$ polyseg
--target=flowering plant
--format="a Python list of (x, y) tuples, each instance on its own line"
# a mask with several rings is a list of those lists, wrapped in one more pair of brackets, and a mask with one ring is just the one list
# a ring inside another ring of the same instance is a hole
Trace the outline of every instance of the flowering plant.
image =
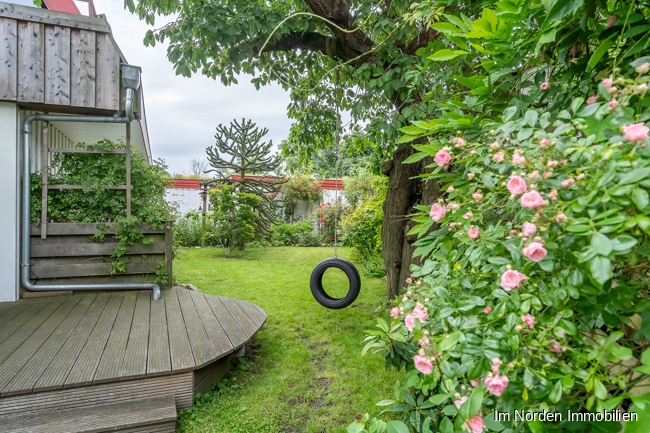
[(293, 176), (281, 185), (280, 191), (284, 196), (286, 201), (295, 202), (300, 200), (318, 202), (321, 200), (321, 193), (318, 181), (305, 176)]
[[(420, 432), (497, 431), (603, 431), (602, 418), (584, 416), (568, 419), (568, 414), (610, 413), (609, 431), (621, 431), (620, 420), (638, 420), (626, 424), (626, 432), (639, 431), (642, 421), (650, 421), (650, 395), (648, 386), (650, 371), (650, 259), (650, 156), (647, 123), (650, 119), (648, 57), (633, 63), (633, 77), (614, 76), (599, 83), (596, 98), (576, 97), (566, 109), (553, 113), (532, 109), (520, 113), (515, 106), (505, 110), (499, 122), (488, 125), (488, 132), (476, 140), (458, 136), (419, 148), (434, 159), (432, 178), (438, 181), (445, 195), (436, 202), (422, 207), (411, 232), (420, 236), (415, 254), (424, 258), (422, 266), (412, 268), (413, 276), (407, 280), (408, 288), (391, 311), (391, 323), (379, 318), (378, 330), (370, 331), (364, 351), (381, 352), (390, 366), (406, 370), (405, 382), (397, 386), (394, 398), (377, 403), (403, 418), (387, 423), (367, 415), (347, 428), (349, 432), (383, 431), (391, 424), (394, 431), (407, 431), (406, 423)], [(547, 413), (556, 414), (555, 419), (543, 418)]]
[(327, 243), (334, 242), (334, 236), (337, 225), (336, 222), (349, 213), (350, 209), (339, 202), (332, 203), (328, 202), (322, 204), (314, 211), (313, 216), (315, 219), (319, 230)]

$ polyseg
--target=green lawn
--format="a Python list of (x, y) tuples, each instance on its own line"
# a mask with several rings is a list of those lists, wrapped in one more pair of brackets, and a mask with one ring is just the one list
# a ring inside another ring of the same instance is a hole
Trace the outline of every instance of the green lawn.
[[(360, 356), (363, 346), (364, 330), (373, 328), (377, 315), (385, 315), (384, 304), (385, 280), (362, 276), (362, 289), (358, 299), (350, 307), (340, 310), (329, 310), (319, 305), (311, 296), (309, 280), (312, 269), (320, 261), (333, 255), (333, 248), (315, 248), (282, 247), (278, 248), (252, 248), (236, 252), (236, 258), (226, 259), (220, 248), (184, 249), (174, 264), (174, 278), (180, 282), (193, 284), (202, 292), (245, 300), (261, 306), (267, 314), (267, 321), (254, 339), (252, 363), (245, 363), (223, 382), (220, 390), (198, 398), (195, 407), (179, 417), (178, 432), (259, 432), (304, 433), (342, 432), (358, 413), (377, 412), (376, 402), (392, 395), (397, 375), (386, 373), (383, 359), (376, 355)], [(324, 276), (324, 285), (332, 296), (340, 296), (347, 291), (347, 280), (341, 270), (328, 270)], [(339, 248), (339, 256), (349, 258), (349, 250)]]

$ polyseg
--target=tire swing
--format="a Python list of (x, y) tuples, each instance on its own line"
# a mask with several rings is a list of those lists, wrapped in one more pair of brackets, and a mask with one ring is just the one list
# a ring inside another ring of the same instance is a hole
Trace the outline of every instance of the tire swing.
[[(330, 309), (341, 309), (347, 307), (353, 303), (359, 295), (361, 286), (360, 276), (354, 265), (350, 262), (337, 256), (337, 246), (338, 214), (334, 222), (334, 257), (326, 259), (317, 264), (312, 273), (310, 279), (310, 286), (311, 292), (316, 301), (323, 306)], [(329, 295), (323, 287), (322, 279), (326, 271), (331, 268), (335, 268), (343, 271), (347, 277), (349, 286), (347, 294), (341, 298), (336, 298)], [(334, 202), (338, 203), (338, 169), (339, 157), (340, 123), (339, 108), (338, 99), (336, 99), (336, 119), (337, 117), (335, 144), (335, 198)], [(335, 98), (337, 91), (335, 85)], [(338, 70), (337, 73), (337, 78), (336, 82), (338, 82)]]

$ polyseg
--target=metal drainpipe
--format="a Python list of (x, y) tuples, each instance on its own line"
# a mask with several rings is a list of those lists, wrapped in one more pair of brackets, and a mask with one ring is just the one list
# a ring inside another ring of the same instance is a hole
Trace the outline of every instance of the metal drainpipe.
[(134, 290), (153, 289), (153, 300), (160, 300), (161, 293), (160, 286), (155, 283), (125, 283), (89, 284), (66, 284), (36, 285), (30, 279), (31, 256), (30, 233), (30, 199), (31, 187), (30, 170), (31, 126), (32, 122), (37, 120), (48, 121), (80, 122), (117, 123), (126, 123), (134, 120), (133, 107), (134, 89), (126, 88), (125, 109), (125, 117), (89, 116), (34, 114), (29, 116), (25, 119), (23, 127), (23, 167), (22, 198), (22, 244), (21, 267), (21, 281), (24, 288), (30, 291), (44, 292), (49, 291), (90, 290)]

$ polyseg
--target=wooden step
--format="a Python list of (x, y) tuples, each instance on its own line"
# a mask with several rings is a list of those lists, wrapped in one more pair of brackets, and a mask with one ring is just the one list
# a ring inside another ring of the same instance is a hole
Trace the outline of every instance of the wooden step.
[(176, 407), (174, 396), (168, 396), (106, 404), (71, 409), (34, 412), (23, 415), (0, 418), (1, 431), (8, 433), (92, 433), (111, 432), (134, 433), (175, 433)]

